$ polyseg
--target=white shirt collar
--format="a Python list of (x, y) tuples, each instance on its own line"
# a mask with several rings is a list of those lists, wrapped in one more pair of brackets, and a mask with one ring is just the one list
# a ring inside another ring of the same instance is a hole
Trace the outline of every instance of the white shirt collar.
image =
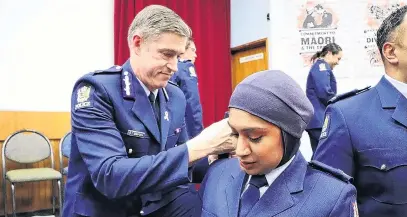
[(266, 180), (267, 178), (268, 186), (270, 186), (274, 182), (281, 173), (285, 171), (286, 168), (290, 165), (293, 160), (295, 156), (293, 156), (290, 160), (281, 166), (277, 168), (270, 171), (269, 173), (265, 174)]
[(384, 75), (387, 80), (400, 92), (407, 98), (407, 84), (399, 81), (391, 77), (386, 74)]
[[(143, 88), (148, 98), (148, 95), (149, 97), (151, 91), (147, 88), (143, 82), (135, 76)], [(158, 89), (157, 89), (153, 91), (154, 96), (157, 97), (158, 91)]]
[[(293, 156), (290, 160), (281, 166), (277, 168), (272, 170), (266, 174), (265, 175), (268, 185), (260, 188), (259, 190), (260, 192), (260, 198), (272, 184), (285, 170), (291, 163), (293, 160), (295, 156)], [(246, 191), (249, 186), (249, 183), (252, 176), (250, 175), (246, 183), (244, 190), (242, 194)]]

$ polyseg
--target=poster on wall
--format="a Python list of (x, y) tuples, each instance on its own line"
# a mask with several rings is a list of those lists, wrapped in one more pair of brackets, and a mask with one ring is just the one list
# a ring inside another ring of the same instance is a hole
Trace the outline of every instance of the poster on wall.
[(271, 47), (270, 64), (273, 68), (284, 70), (299, 82), (304, 88), (311, 64), (310, 60), (311, 56), (322, 49), (325, 45), (334, 42), (341, 46), (343, 50), (343, 56), (338, 66), (333, 70), (338, 81), (338, 93), (358, 88), (362, 88), (368, 85), (375, 85), (384, 73), (384, 68), (376, 42), (376, 33), (383, 20), (392, 12), (398, 8), (407, 5), (407, 0), (297, 0), (293, 1), (281, 0), (274, 0), (270, 7), (272, 20), (271, 24), (270, 43)]
[(368, 0), (365, 9), (366, 16), (365, 17), (366, 28), (364, 29), (364, 33), (365, 39), (364, 48), (366, 52), (366, 57), (372, 67), (382, 67), (383, 63), (381, 59), (379, 51), (376, 44), (377, 31), (384, 19), (392, 12), (398, 8), (405, 5), (405, 1), (397, 0)]
[(333, 7), (332, 3), (328, 3), (324, 1), (307, 1), (306, 4), (301, 5), (299, 14), (297, 18), (297, 27), (299, 32), (300, 48), (299, 54), (302, 56), (304, 66), (308, 66), (311, 64), (310, 59), (312, 55), (319, 51), (327, 44), (335, 42), (336, 34), (338, 30), (338, 26), (339, 18)]

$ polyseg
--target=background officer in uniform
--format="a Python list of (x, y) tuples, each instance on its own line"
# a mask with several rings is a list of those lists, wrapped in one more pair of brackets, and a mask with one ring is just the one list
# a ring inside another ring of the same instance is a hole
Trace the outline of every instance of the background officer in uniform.
[(186, 101), (187, 102), (186, 109), (185, 120), (188, 134), (189, 138), (192, 138), (199, 134), (203, 129), (202, 108), (200, 101), (197, 76), (194, 64), (197, 57), (196, 51), (196, 47), (194, 41), (190, 38), (187, 43), (187, 46), (185, 50), (185, 53), (181, 54), (178, 63), (178, 71), (171, 77), (171, 81), (172, 81), (178, 85), (185, 95)]
[(318, 162), (307, 163), (299, 150), (301, 136), (313, 113), (313, 108), (300, 87), (293, 79), (280, 71), (265, 71), (253, 74), (242, 81), (235, 89), (231, 97), (229, 105), (229, 123), (237, 140), (236, 154), (238, 158), (229, 158), (216, 160), (211, 166), (201, 186), (200, 193), (203, 203), (202, 216), (208, 216), (230, 217), (234, 216), (245, 217), (269, 217), (273, 216), (296, 217), (342, 217), (357, 216), (356, 189), (350, 182), (350, 177), (340, 171)]
[(177, 71), (177, 56), (185, 51), (187, 39), (191, 37), (191, 30), (177, 14), (163, 6), (153, 5), (145, 8), (137, 14), (130, 27), (128, 37), (130, 58), (122, 67), (118, 66), (88, 74), (79, 79), (75, 85), (72, 96), (72, 148), (70, 157), (63, 216), (68, 217), (90, 216), (94, 217), (163, 216), (200, 216), (201, 206), (198, 194), (189, 189), (190, 174), (193, 163), (210, 154), (220, 154), (234, 149), (230, 136), (231, 130), (225, 120), (214, 124), (197, 136), (185, 143), (188, 139), (185, 128), (184, 119), (186, 102), (184, 95), (178, 87), (167, 83), (173, 72)]
[(311, 102), (314, 108), (314, 114), (309, 124), (306, 129), (309, 135), (312, 149), (315, 152), (323, 124), (324, 112), (328, 104), (328, 101), (337, 94), (337, 89), (336, 80), (332, 70), (338, 64), (342, 57), (342, 50), (340, 46), (334, 43), (330, 43), (323, 47), (323, 49), (312, 56), (311, 61), (314, 62), (307, 77), (306, 92), (307, 97)]
[[(196, 50), (196, 46), (192, 38), (189, 38), (184, 53), (180, 55), (178, 62), (178, 71), (176, 71), (170, 80), (179, 86), (185, 96), (186, 100), (186, 105), (185, 120), (187, 133), (189, 138), (192, 138), (199, 134), (203, 129), (203, 124), (202, 109), (199, 92), (198, 85), (198, 80), (194, 64), (197, 57)], [(202, 180), (209, 166), (209, 160), (205, 158), (198, 162), (195, 166), (194, 174), (192, 182), (196, 183), (200, 183)]]
[(401, 7), (384, 20), (377, 33), (377, 44), (382, 56), (384, 67), (386, 73), (374, 88), (330, 105), (327, 109), (325, 115), (325, 123), (314, 159), (321, 161), (333, 167), (339, 168), (349, 175), (354, 177), (354, 181), (357, 191), (359, 209), (361, 217), (403, 217), (407, 216), (407, 97), (407, 26), (406, 15), (407, 7)]

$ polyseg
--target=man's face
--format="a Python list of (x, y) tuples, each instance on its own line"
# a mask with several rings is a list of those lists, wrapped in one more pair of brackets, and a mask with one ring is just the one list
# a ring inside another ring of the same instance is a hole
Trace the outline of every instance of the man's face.
[(178, 70), (177, 68), (178, 56), (185, 52), (185, 49), (187, 38), (173, 33), (164, 33), (156, 38), (152, 38), (146, 41), (136, 35), (133, 38), (133, 43), (131, 49), (134, 54), (133, 56), (135, 69), (133, 69), (138, 77), (150, 90), (150, 91), (164, 87), (167, 85), (168, 81), (174, 72)]
[(339, 62), (342, 58), (343, 53), (341, 52), (343, 51), (341, 51), (336, 54), (332, 54), (331, 52), (328, 53), (325, 58), (324, 58), (329, 65), (330, 65), (332, 69), (339, 64)]
[(283, 156), (283, 149), (282, 134), (280, 128), (258, 117), (244, 111), (238, 109), (230, 108), (229, 123), (233, 131), (233, 135), (237, 138), (236, 155), (239, 159), (240, 167), (243, 171), (250, 175), (265, 174), (278, 166)]
[(189, 46), (186, 50), (184, 54), (182, 55), (182, 59), (189, 60), (191, 60), (192, 64), (193, 62), (194, 64), (197, 57), (196, 51), (196, 47), (194, 43), (194, 42), (191, 41), (190, 45)]
[(401, 72), (405, 75), (407, 75), (407, 22), (405, 17), (404, 20), (400, 25), (397, 34), (398, 34), (398, 38), (394, 45), (395, 47), (394, 53), (396, 56), (398, 61), (398, 65), (397, 63), (396, 66), (400, 72)]

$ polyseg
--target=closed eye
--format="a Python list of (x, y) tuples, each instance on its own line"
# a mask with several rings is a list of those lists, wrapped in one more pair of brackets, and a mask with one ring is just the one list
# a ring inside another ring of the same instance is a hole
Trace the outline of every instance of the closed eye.
[(254, 143), (256, 143), (260, 142), (263, 136), (258, 136), (260, 137), (254, 138), (249, 137), (249, 140)]

